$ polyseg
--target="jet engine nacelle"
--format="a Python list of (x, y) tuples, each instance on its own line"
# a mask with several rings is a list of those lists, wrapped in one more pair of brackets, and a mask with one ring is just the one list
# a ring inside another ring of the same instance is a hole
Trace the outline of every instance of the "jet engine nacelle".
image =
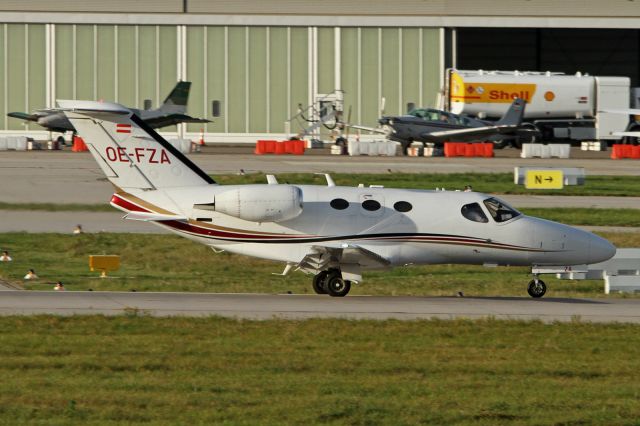
[(301, 214), (303, 209), (303, 199), (302, 192), (299, 187), (288, 185), (244, 185), (215, 195), (215, 211), (245, 220), (257, 222), (280, 222), (295, 218)]

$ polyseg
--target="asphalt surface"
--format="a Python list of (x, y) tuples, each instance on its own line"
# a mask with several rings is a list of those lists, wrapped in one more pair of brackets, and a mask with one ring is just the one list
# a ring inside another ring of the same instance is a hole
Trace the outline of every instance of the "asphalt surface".
[(0, 315), (29, 314), (53, 314), (57, 315), (96, 314), (110, 315), (135, 314), (164, 317), (169, 316), (221, 316), (234, 318), (263, 320), (275, 318), (297, 319), (318, 318), (339, 318), (385, 320), (389, 319), (408, 320), (438, 318), (443, 319), (466, 318), (472, 319), (483, 318), (553, 321), (583, 321), (604, 323), (617, 322), (640, 323), (640, 299), (563, 299), (545, 298), (537, 300), (529, 298), (485, 297), (481, 298), (348, 296), (344, 298), (331, 298), (327, 296), (307, 295), (208, 294), (204, 293), (137, 293), (115, 292), (41, 292), (5, 291), (0, 298)]
[(71, 234), (77, 225), (82, 225), (83, 231), (87, 233), (103, 232), (126, 233), (170, 233), (164, 229), (150, 223), (123, 219), (124, 213), (114, 210), (113, 212), (83, 212), (67, 211), (59, 212), (12, 210), (0, 210), (0, 232), (56, 233), (66, 233)]

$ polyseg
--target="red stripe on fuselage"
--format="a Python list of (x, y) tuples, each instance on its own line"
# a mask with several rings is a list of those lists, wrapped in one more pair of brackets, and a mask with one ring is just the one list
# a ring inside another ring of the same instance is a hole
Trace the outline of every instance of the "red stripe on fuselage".
[(178, 221), (168, 221), (163, 223), (166, 224), (177, 230), (194, 233), (202, 236), (206, 236), (224, 238), (232, 238), (248, 240), (263, 240), (286, 239), (309, 238), (309, 236), (283, 235), (250, 235), (212, 229), (195, 226), (189, 223)]
[(115, 205), (129, 211), (140, 212), (151, 212), (151, 211), (135, 204), (123, 198), (116, 194), (114, 194), (111, 199), (111, 203)]
[[(483, 239), (473, 237), (437, 236), (420, 236), (416, 235), (398, 236), (369, 236), (365, 235), (344, 237), (324, 237), (308, 235), (259, 235), (239, 233), (206, 228), (181, 221), (164, 221), (160, 223), (180, 232), (186, 232), (207, 238), (232, 239), (238, 242), (258, 242), (279, 241), (307, 239), (313, 240), (320, 239), (331, 241), (348, 240), (352, 241), (357, 240), (400, 242), (412, 242), (440, 244), (466, 245), (518, 251), (532, 251), (539, 252), (545, 250), (516, 246), (494, 242), (490, 242)], [(154, 213), (154, 212), (136, 204), (114, 193), (110, 203), (129, 211)], [(306, 243), (304, 240), (299, 243)]]

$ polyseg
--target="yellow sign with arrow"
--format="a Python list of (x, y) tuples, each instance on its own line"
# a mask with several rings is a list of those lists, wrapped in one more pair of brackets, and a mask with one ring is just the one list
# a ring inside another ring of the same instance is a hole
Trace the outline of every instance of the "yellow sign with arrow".
[(562, 189), (564, 179), (562, 170), (527, 170), (525, 181), (525, 188), (530, 189)]

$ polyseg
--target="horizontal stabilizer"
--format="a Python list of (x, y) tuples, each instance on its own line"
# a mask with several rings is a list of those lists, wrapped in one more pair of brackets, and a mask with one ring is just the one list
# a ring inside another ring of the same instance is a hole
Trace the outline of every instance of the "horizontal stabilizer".
[(132, 220), (153, 222), (174, 221), (178, 221), (187, 222), (189, 218), (180, 216), (172, 215), (166, 215), (153, 213), (141, 212), (130, 212), (124, 216), (124, 219)]
[(640, 115), (640, 109), (634, 109), (628, 108), (630, 109), (613, 109), (609, 110), (607, 109), (598, 111), (598, 112), (611, 113), (619, 114), (634, 115)]
[(30, 114), (22, 112), (8, 112), (7, 116), (27, 121), (37, 121), (39, 117), (37, 114)]
[(640, 131), (629, 131), (627, 132), (613, 132), (612, 135), (615, 136), (624, 137), (622, 136), (630, 137), (634, 137), (639, 138), (640, 136)]
[(172, 125), (176, 125), (182, 123), (207, 123), (211, 122), (211, 120), (200, 118), (196, 118), (183, 114), (170, 114), (154, 117), (145, 117), (144, 120), (150, 127), (155, 128), (160, 128)]
[(381, 128), (368, 127), (366, 126), (358, 125), (346, 124), (346, 127), (349, 127), (354, 129), (366, 131), (374, 133), (382, 134), (386, 134), (388, 132), (387, 131)]

